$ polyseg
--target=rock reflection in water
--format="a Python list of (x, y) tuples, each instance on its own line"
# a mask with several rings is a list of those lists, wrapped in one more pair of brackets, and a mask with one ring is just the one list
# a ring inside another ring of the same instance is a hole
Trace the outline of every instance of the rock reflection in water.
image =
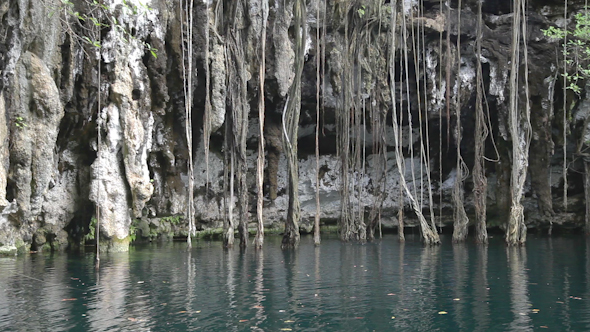
[(514, 316), (514, 318), (509, 327), (513, 331), (532, 331), (530, 315), (532, 307), (528, 295), (528, 276), (526, 270), (526, 248), (519, 246), (508, 246), (506, 250), (508, 258), (510, 282), (510, 296), (512, 312)]
[(33, 255), (14, 258), (0, 258), (0, 331), (80, 330), (86, 331), (128, 330), (133, 331), (276, 331), (280, 330), (333, 331), (434, 331), (483, 331), (487, 330), (510, 331), (538, 330), (545, 326), (550, 330), (590, 330), (589, 244), (582, 238), (529, 238), (526, 247), (507, 248), (501, 239), (486, 246), (469, 243), (452, 245), (445, 237), (441, 246), (422, 246), (418, 236), (409, 235), (405, 244), (400, 244), (392, 234), (380, 240), (363, 245), (340, 242), (337, 238), (324, 237), (321, 246), (315, 247), (311, 238), (304, 237), (300, 246), (293, 250), (280, 250), (280, 237), (267, 237), (263, 250), (222, 249), (220, 242), (198, 242), (188, 252), (185, 243), (139, 247), (128, 253), (104, 255), (99, 273), (94, 270), (93, 255)]
[(96, 272), (95, 287), (91, 289), (87, 306), (88, 310), (85, 316), (89, 323), (91, 331), (101, 331), (113, 329), (127, 324), (125, 316), (143, 325), (150, 318), (146, 316), (135, 317), (136, 314), (141, 315), (142, 312), (148, 312), (137, 308), (135, 301), (129, 311), (129, 317), (127, 312), (129, 304), (127, 301), (129, 285), (129, 252), (110, 254), (108, 258), (102, 257), (102, 267)]

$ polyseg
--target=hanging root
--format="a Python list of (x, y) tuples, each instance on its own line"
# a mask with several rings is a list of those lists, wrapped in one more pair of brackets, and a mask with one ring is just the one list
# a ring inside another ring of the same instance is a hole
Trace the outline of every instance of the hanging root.
[[(410, 201), (411, 205), (419, 220), (423, 242), (427, 244), (436, 244), (440, 243), (440, 239), (436, 229), (427, 223), (423, 215), (419, 205), (411, 191), (408, 187), (405, 177), (404, 157), (402, 153), (401, 140), (402, 122), (398, 121), (397, 102), (397, 94), (393, 81), (390, 85), (390, 89), (392, 104), (392, 124), (395, 150), (395, 158), (400, 180), (401, 188)], [(393, 30), (391, 32), (389, 65), (390, 77), (396, 77), (395, 68), (396, 38), (397, 34), (395, 30), (397, 26), (397, 9), (396, 4), (392, 2), (392, 7), (391, 26)], [(403, 228), (403, 221), (400, 219), (400, 240), (402, 240)], [(404, 39), (403, 47), (407, 49), (407, 47)], [(403, 201), (399, 200), (402, 207), (403, 207)]]
[(299, 231), (300, 209), (300, 205), (298, 193), (298, 159), (297, 155), (298, 143), (298, 138), (299, 116), (301, 105), (301, 78), (305, 56), (305, 49), (306, 31), (304, 21), (303, 21), (306, 16), (305, 0), (295, 0), (294, 7), (295, 45), (295, 74), (293, 82), (289, 90), (289, 95), (283, 117), (283, 125), (285, 137), (285, 152), (288, 164), (289, 202), (285, 227), (282, 243), (282, 248), (288, 248), (296, 246), (299, 242), (300, 236)]
[(476, 215), (476, 238), (478, 243), (487, 244), (488, 238), (486, 224), (487, 186), (487, 179), (485, 175), (485, 166), (484, 161), (485, 143), (488, 133), (483, 106), (483, 88), (484, 86), (481, 59), (482, 19), (482, 2), (478, 2), (478, 23), (477, 27), (476, 54), (477, 69), (476, 78), (476, 103), (475, 126), (475, 161), (472, 173), (474, 186), (473, 190), (475, 211)]
[(265, 153), (264, 149), (265, 145), (264, 138), (265, 106), (265, 96), (264, 92), (265, 82), (266, 30), (268, 15), (268, 1), (262, 1), (262, 25), (260, 41), (260, 49), (261, 55), (259, 69), (259, 98), (258, 102), (259, 122), (259, 141), (257, 161), (257, 176), (256, 180), (258, 193), (257, 194), (257, 218), (258, 222), (257, 227), (257, 232), (253, 243), (255, 248), (262, 248), (264, 240), (263, 206), (264, 196), (263, 188), (264, 180), (264, 175)]

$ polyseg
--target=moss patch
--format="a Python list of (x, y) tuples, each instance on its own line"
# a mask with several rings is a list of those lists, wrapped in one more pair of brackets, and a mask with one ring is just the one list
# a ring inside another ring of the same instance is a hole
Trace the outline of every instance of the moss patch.
[(129, 238), (129, 236), (122, 239), (112, 238), (114, 239), (107, 240), (101, 239), (100, 244), (100, 252), (125, 252), (129, 251), (130, 236)]

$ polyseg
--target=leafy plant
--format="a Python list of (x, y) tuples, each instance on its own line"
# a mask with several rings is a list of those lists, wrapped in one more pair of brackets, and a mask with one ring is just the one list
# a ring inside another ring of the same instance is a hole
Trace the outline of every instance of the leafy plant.
[(129, 236), (130, 242), (134, 242), (136, 240), (137, 236), (137, 224), (141, 221), (137, 219), (135, 219), (131, 224), (129, 230)]
[(564, 40), (562, 53), (564, 57), (564, 64), (567, 72), (562, 74), (568, 83), (566, 88), (571, 90), (577, 94), (581, 93), (581, 88), (579, 82), (590, 77), (590, 12), (584, 12), (578, 13), (574, 16), (575, 26), (572, 30), (552, 26), (547, 29), (542, 29), (543, 34), (550, 39), (560, 40)]
[(95, 217), (92, 217), (88, 228), (88, 233), (84, 236), (84, 240), (85, 242), (96, 239), (95, 238), (95, 234), (96, 230), (97, 220)]
[(361, 6), (358, 10), (357, 8), (357, 12), (360, 18), (362, 18), (365, 14), (365, 9), (366, 9), (365, 5), (361, 5)]
[(15, 118), (15, 125), (16, 127), (21, 129), (28, 126), (27, 125), (23, 117), (18, 116), (18, 117)]
[[(66, 27), (66, 31), (77, 39), (96, 48), (101, 48), (100, 35), (97, 31), (104, 28), (110, 28), (119, 32), (124, 36), (120, 39), (125, 42), (132, 40), (138, 41), (155, 58), (157, 58), (157, 49), (150, 44), (142, 40), (137, 39), (131, 32), (131, 30), (123, 26), (112, 13), (112, 8), (96, 0), (85, 0), (86, 5), (89, 7), (88, 14), (79, 12), (75, 10), (75, 4), (69, 0), (61, 0), (61, 4), (50, 6), (52, 9), (49, 15), (52, 16), (57, 12), (64, 12), (64, 17), (63, 21)], [(136, 16), (145, 15), (154, 9), (140, 1), (138, 6), (128, 1), (123, 0), (122, 8), (125, 13), (132, 16)], [(71, 26), (70, 19), (81, 27), (80, 31), (87, 31), (90, 36), (77, 34)], [(93, 30), (84, 24), (89, 21), (97, 30)]]
[(167, 222), (168, 222), (174, 225), (180, 224), (182, 222), (183, 218), (183, 217), (179, 215), (174, 215), (176, 216), (172, 216), (162, 217), (161, 220)]

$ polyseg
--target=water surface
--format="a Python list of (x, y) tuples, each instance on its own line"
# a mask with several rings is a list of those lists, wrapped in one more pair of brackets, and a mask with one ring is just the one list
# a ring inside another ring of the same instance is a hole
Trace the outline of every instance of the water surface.
[(526, 248), (507, 248), (500, 237), (494, 238), (488, 247), (474, 244), (452, 245), (449, 236), (443, 236), (443, 245), (424, 247), (417, 237), (408, 236), (408, 242), (400, 245), (394, 235), (387, 235), (381, 240), (365, 245), (341, 243), (337, 238), (324, 238), (320, 247), (313, 247), (312, 237), (304, 237), (297, 250), (281, 251), (279, 237), (267, 237), (263, 251), (222, 250), (220, 242), (199, 241), (190, 252), (184, 243), (136, 246), (128, 253), (102, 255), (100, 272), (94, 272), (94, 254), (34, 254), (13, 258), (0, 258), (0, 331), (337, 331), (538, 331), (590, 331), (590, 242), (583, 237), (565, 236), (551, 238), (529, 236)]

